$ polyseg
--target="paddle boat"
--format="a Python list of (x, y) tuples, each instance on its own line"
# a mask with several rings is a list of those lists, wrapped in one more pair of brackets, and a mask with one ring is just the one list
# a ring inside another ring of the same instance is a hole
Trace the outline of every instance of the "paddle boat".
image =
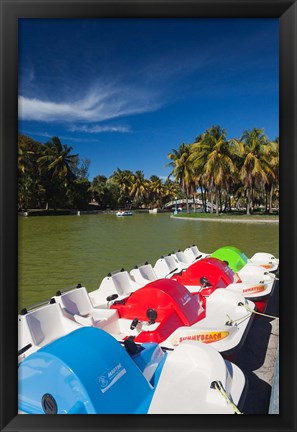
[(183, 260), (183, 265), (189, 265), (202, 258), (210, 256), (227, 262), (230, 268), (235, 272), (239, 271), (246, 266), (253, 265), (251, 266), (257, 265), (262, 267), (270, 272), (274, 272), (278, 269), (279, 263), (279, 259), (276, 258), (271, 254), (264, 252), (258, 252), (254, 254), (251, 258), (248, 258), (243, 251), (236, 247), (232, 246), (225, 246), (218, 249), (210, 254), (204, 253), (200, 251), (196, 245), (188, 246), (184, 251)]
[(130, 211), (126, 211), (128, 210), (122, 211), (124, 210), (120, 210), (116, 212), (116, 216), (119, 217), (131, 216), (134, 214)]
[(182, 285), (175, 281), (167, 279), (161, 279), (150, 283), (143, 287), (118, 300), (117, 291), (112, 291), (106, 300), (104, 307), (94, 307), (85, 287), (78, 286), (78, 288), (63, 292), (58, 292), (54, 299), (60, 305), (66, 317), (82, 325), (99, 327), (110, 333), (119, 340), (123, 340), (129, 336), (133, 336), (136, 342), (156, 342), (167, 348), (175, 348), (183, 339), (191, 339), (212, 344), (215, 348), (226, 356), (232, 355), (241, 347), (253, 318), (254, 303), (246, 300), (238, 293), (219, 289), (209, 297), (205, 306), (200, 295), (192, 294)]
[(165, 263), (160, 274), (157, 274), (154, 268), (147, 262), (142, 265), (137, 266), (129, 272), (123, 268), (109, 273), (101, 282), (98, 288), (93, 291), (89, 292), (89, 296), (94, 307), (101, 307), (105, 308), (108, 303), (114, 300), (113, 296), (116, 296), (117, 301), (121, 300), (127, 297), (132, 293), (143, 287), (149, 283), (159, 279), (170, 278), (177, 270), (177, 268), (172, 257), (162, 257)]
[(98, 327), (113, 335), (117, 340), (124, 340), (131, 335), (138, 342), (156, 342), (167, 348), (176, 348), (185, 338), (210, 344), (220, 352), (229, 357), (239, 349), (245, 338), (253, 317), (251, 311), (255, 306), (252, 302), (246, 301), (241, 294), (219, 289), (208, 298), (206, 310), (202, 305), (201, 296), (192, 294), (182, 285), (175, 281), (164, 279), (153, 282), (138, 290), (119, 301), (115, 293), (108, 298), (108, 307), (95, 308), (92, 304), (86, 289), (79, 284), (76, 288), (64, 292), (58, 291), (54, 297), (47, 303), (34, 308), (23, 309), (19, 317), (19, 346), (18, 357), (19, 363), (50, 342), (83, 326)]
[(90, 327), (82, 327), (47, 344), (21, 362), (18, 369), (18, 414), (235, 414), (241, 414), (239, 410), (244, 401), (246, 380), (242, 371), (234, 364), (224, 359), (214, 348), (209, 345), (189, 340), (184, 341), (173, 351), (164, 350), (156, 343), (137, 344), (130, 338), (122, 344), (104, 330)]
[(279, 265), (279, 260), (271, 254), (262, 252), (255, 253), (251, 258), (248, 258), (243, 251), (236, 247), (232, 246), (225, 246), (218, 249), (211, 254), (212, 257), (217, 258), (223, 261), (227, 261), (230, 268), (235, 272), (236, 272), (248, 265), (258, 265), (262, 267), (268, 271), (273, 272), (277, 270)]
[[(253, 318), (252, 313), (247, 311), (247, 307), (253, 311), (255, 307), (254, 303), (248, 301), (240, 294), (219, 289), (214, 292), (203, 306), (202, 296), (190, 293), (181, 283), (167, 279), (160, 279), (146, 285), (142, 288), (134, 292), (124, 300), (115, 301), (110, 305), (110, 309), (116, 309), (122, 320), (128, 320), (130, 335), (134, 336), (136, 342), (156, 342), (167, 348), (174, 348), (186, 339), (194, 340), (210, 344), (220, 352), (227, 356), (235, 353), (243, 343)], [(116, 335), (116, 337), (125, 338), (127, 335)]]
[(256, 310), (261, 313), (265, 312), (269, 299), (274, 289), (276, 278), (263, 268), (256, 266), (245, 267), (242, 272), (240, 271), (236, 274), (231, 270), (227, 263), (218, 259), (211, 257), (207, 257), (199, 260), (191, 265), (186, 269), (172, 275), (171, 278), (178, 281), (183, 284), (192, 292), (198, 291), (202, 293), (203, 297), (207, 298), (212, 292), (218, 288), (225, 288), (229, 290), (234, 290), (241, 293), (246, 298), (253, 301), (256, 305)]
[(275, 275), (256, 265), (246, 266), (241, 270), (235, 274), (226, 263), (218, 259), (210, 257), (201, 258), (187, 267), (180, 261), (176, 260), (174, 253), (163, 257), (156, 261), (154, 268), (147, 262), (142, 265), (135, 266), (130, 272), (133, 282), (142, 285), (156, 279), (164, 277), (176, 280), (183, 284), (191, 293), (201, 292), (204, 301), (216, 288), (224, 288), (239, 292), (246, 298), (252, 301), (256, 304), (256, 310), (261, 313), (265, 312), (267, 304), (275, 286), (276, 279)]

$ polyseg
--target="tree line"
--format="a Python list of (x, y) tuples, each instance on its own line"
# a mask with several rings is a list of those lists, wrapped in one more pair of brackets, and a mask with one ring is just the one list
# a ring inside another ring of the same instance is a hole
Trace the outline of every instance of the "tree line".
[(90, 182), (88, 178), (89, 159), (81, 160), (78, 154), (72, 154), (72, 148), (62, 143), (58, 137), (54, 137), (44, 144), (24, 135), (18, 135), (18, 209), (23, 210), (30, 208), (43, 209), (53, 208), (86, 209), (93, 203), (103, 209), (132, 208), (161, 208), (169, 201), (182, 198), (186, 199), (186, 208), (189, 213), (191, 201), (195, 212), (195, 197), (202, 200), (202, 210), (207, 211), (207, 202), (211, 202), (211, 208), (218, 212), (229, 211), (233, 208), (245, 207), (247, 215), (257, 207), (262, 206), (267, 212), (272, 213), (274, 207), (278, 207), (279, 191), (279, 140), (270, 141), (262, 129), (245, 130), (240, 139), (234, 138), (227, 141), (226, 130), (218, 126), (212, 126), (199, 136), (190, 144), (181, 144), (178, 149), (173, 149), (167, 156), (170, 161), (166, 164), (173, 169), (165, 181), (153, 174), (148, 180), (140, 169), (134, 172), (117, 168), (110, 177), (100, 174)]
[(93, 203), (101, 209), (134, 208), (144, 207), (148, 208), (163, 207), (165, 203), (178, 193), (180, 189), (177, 182), (168, 179), (164, 182), (156, 175), (151, 176), (149, 180), (145, 178), (143, 172), (139, 170), (135, 172), (118, 169), (108, 178), (101, 174), (97, 176), (90, 182), (88, 176), (89, 160), (81, 160), (78, 154), (72, 154), (72, 148), (62, 143), (58, 137), (54, 137), (44, 144), (24, 135), (19, 135), (18, 140), (18, 207), (19, 211), (30, 209), (90, 209)]
[(212, 126), (196, 138), (193, 144), (181, 144), (178, 149), (173, 149), (168, 156), (171, 160), (172, 174), (178, 182), (187, 199), (187, 211), (189, 211), (188, 198), (200, 194), (206, 211), (206, 200), (210, 201), (212, 209), (214, 201), (217, 215), (220, 211), (229, 211), (234, 207), (244, 207), (249, 215), (253, 209), (261, 206), (266, 212), (273, 213), (273, 208), (279, 208), (279, 138), (271, 142), (262, 129), (254, 128), (250, 130), (245, 130), (240, 138), (234, 138), (227, 140), (226, 130), (218, 126)]
[(58, 137), (54, 137), (45, 144), (36, 141), (31, 138), (24, 135), (18, 135), (18, 207), (19, 211), (29, 209), (47, 209), (52, 208), (55, 210), (60, 207), (65, 208), (83, 208), (91, 197), (90, 190), (90, 183), (87, 178), (87, 172), (90, 161), (87, 160), (81, 161), (77, 154), (71, 154), (72, 148), (62, 144)]

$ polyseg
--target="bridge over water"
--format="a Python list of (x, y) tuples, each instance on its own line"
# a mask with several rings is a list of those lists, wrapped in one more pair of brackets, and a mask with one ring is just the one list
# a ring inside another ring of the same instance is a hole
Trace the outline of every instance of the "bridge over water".
[[(166, 208), (175, 207), (176, 203), (178, 206), (186, 204), (187, 200), (185, 199), (177, 199), (179, 200), (174, 200), (167, 203), (166, 203), (164, 207)], [(199, 206), (203, 207), (204, 204), (202, 200), (197, 198), (196, 199), (192, 199), (192, 198), (188, 200), (189, 205), (193, 205), (194, 203)], [(207, 202), (207, 209), (210, 210), (211, 208), (211, 204), (208, 200)], [(213, 204), (213, 209), (216, 210), (216, 206), (217, 205)]]

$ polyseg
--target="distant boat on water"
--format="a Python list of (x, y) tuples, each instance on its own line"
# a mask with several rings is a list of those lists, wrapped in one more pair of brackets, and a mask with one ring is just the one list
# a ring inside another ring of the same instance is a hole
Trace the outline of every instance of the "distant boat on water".
[(126, 211), (120, 210), (116, 212), (116, 216), (118, 217), (131, 216), (134, 214), (130, 211), (124, 210)]

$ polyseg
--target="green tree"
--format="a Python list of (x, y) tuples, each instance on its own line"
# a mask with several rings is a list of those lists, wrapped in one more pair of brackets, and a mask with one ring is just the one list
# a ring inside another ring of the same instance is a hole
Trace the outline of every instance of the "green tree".
[(102, 206), (103, 199), (105, 195), (107, 187), (107, 179), (108, 178), (103, 175), (97, 175), (92, 181), (90, 189), (92, 195), (92, 199), (100, 206)]
[(68, 186), (66, 190), (65, 201), (70, 208), (82, 209), (86, 208), (91, 199), (91, 193), (90, 189), (91, 183), (85, 178), (78, 177), (72, 181)]
[(240, 159), (239, 168), (239, 177), (244, 186), (246, 195), (246, 213), (250, 216), (252, 205), (252, 193), (254, 188), (263, 186), (269, 182), (268, 177), (269, 173), (272, 173), (272, 170), (267, 152), (268, 138), (264, 133), (263, 129), (254, 128), (251, 130), (245, 130), (241, 138), (238, 142), (240, 150), (238, 154)]
[(235, 172), (235, 166), (233, 161), (234, 155), (233, 147), (226, 139), (226, 130), (221, 128), (220, 126), (212, 126), (203, 134), (198, 137), (199, 141), (194, 143), (192, 146), (192, 152), (191, 159), (196, 172), (198, 182), (202, 188), (201, 181), (205, 182), (205, 186), (210, 189), (211, 195), (211, 211), (213, 211), (213, 192), (215, 193), (216, 205), (216, 213), (219, 214), (219, 196), (222, 188), (228, 189), (231, 179)]
[(148, 193), (148, 181), (145, 179), (143, 171), (139, 170), (137, 170), (133, 175), (131, 181), (130, 197), (132, 198), (136, 206), (140, 206), (143, 202), (146, 197)]
[(67, 145), (63, 145), (58, 137), (54, 137), (44, 145), (44, 151), (37, 161), (39, 165), (41, 174), (44, 174), (44, 180), (47, 196), (46, 208), (48, 208), (48, 203), (51, 198), (55, 209), (56, 209), (57, 202), (60, 198), (61, 202), (66, 193), (66, 188), (75, 178), (74, 170), (77, 166), (78, 162), (78, 155), (71, 155), (72, 147), (68, 147)]
[(45, 191), (41, 181), (38, 169), (37, 160), (41, 153), (43, 148), (42, 144), (24, 135), (19, 135), (18, 138), (18, 206), (19, 210), (36, 207), (39, 207), (44, 195)]
[(148, 191), (147, 196), (148, 194), (149, 205), (153, 208), (162, 207), (163, 201), (164, 196), (166, 195), (167, 191), (162, 181), (158, 176), (154, 175), (152, 175), (149, 180), (148, 183)]
[(121, 206), (125, 205), (126, 201), (130, 199), (129, 198), (131, 193), (133, 175), (132, 171), (128, 170), (122, 170), (118, 168), (117, 169), (108, 180), (109, 185), (111, 183), (117, 185), (119, 189), (120, 195), (119, 193), (118, 204)]
[(279, 139), (278, 137), (273, 141), (269, 141), (265, 148), (265, 154), (269, 162), (269, 170), (266, 166), (267, 176), (267, 186), (269, 193), (269, 213), (272, 214), (273, 212), (273, 199), (274, 193), (277, 189), (279, 182)]
[(74, 177), (74, 170), (77, 166), (78, 162), (78, 155), (71, 155), (72, 147), (68, 147), (67, 145), (63, 145), (58, 137), (53, 137), (50, 141), (46, 143), (43, 154), (38, 160), (40, 167), (44, 168), (51, 173), (52, 177), (59, 177), (65, 180), (71, 181)]
[(170, 175), (173, 175), (185, 194), (186, 198), (187, 213), (189, 213), (189, 196), (193, 189), (195, 182), (195, 173), (191, 157), (191, 145), (187, 145), (182, 143), (178, 150), (172, 148), (172, 153), (168, 153), (168, 157), (172, 161), (166, 165), (171, 166), (173, 169)]
[(184, 198), (184, 193), (181, 188), (177, 181), (173, 181), (169, 178), (167, 178), (164, 183), (164, 194), (162, 200), (163, 205), (170, 201), (174, 200), (176, 197), (180, 198)]

